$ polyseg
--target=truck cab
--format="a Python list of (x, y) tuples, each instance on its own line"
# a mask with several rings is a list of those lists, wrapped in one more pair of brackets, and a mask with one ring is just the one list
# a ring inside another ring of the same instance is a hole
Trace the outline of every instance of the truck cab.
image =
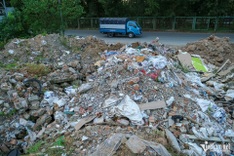
[(132, 38), (136, 36), (138, 36), (142, 34), (142, 30), (139, 24), (135, 21), (130, 20), (127, 18), (100, 18), (99, 21), (99, 29), (100, 33), (107, 34), (108, 37), (111, 37), (119, 35), (124, 35), (129, 37)]

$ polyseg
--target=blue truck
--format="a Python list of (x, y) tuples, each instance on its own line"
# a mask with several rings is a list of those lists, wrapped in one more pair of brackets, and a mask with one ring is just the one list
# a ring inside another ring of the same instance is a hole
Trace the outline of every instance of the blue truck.
[(135, 21), (130, 20), (127, 18), (100, 18), (99, 21), (99, 29), (100, 33), (107, 34), (108, 37), (111, 37), (119, 35), (126, 35), (130, 38), (132, 38), (136, 36), (138, 36), (142, 34), (142, 30), (139, 24)]

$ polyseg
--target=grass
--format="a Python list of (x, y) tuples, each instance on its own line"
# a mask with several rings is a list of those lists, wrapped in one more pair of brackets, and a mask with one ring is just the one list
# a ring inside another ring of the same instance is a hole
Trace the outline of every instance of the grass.
[(0, 50), (3, 50), (6, 43), (6, 41), (0, 41)]
[(27, 149), (27, 153), (29, 153), (30, 154), (39, 152), (39, 151), (43, 144), (43, 141), (39, 141), (32, 146)]
[(64, 37), (60, 37), (60, 43), (65, 47), (69, 49), (70, 49), (69, 40), (68, 38)]
[(0, 112), (0, 116), (5, 116), (5, 113), (1, 111)]
[(36, 76), (42, 76), (48, 74), (50, 71), (49, 67), (48, 69), (44, 64), (39, 64), (29, 63), (31, 64), (26, 64), (26, 68), (27, 72)]
[(57, 138), (54, 144), (54, 146), (65, 146), (65, 141), (64, 136), (59, 136), (61, 137)]
[(12, 70), (17, 68), (18, 64), (14, 62), (15, 63), (10, 63), (5, 65), (2, 63), (0, 63), (0, 68), (4, 68), (6, 70)]
[[(72, 148), (71, 144), (68, 144), (66, 141), (64, 136), (59, 136), (54, 142), (48, 141), (50, 142), (39, 141), (27, 149), (27, 153), (23, 156), (40, 156), (44, 155), (53, 156), (59, 156), (63, 154), (63, 153), (67, 153), (71, 152), (70, 149), (71, 148)], [(42, 153), (41, 150), (44, 149), (45, 149), (45, 152)]]
[(11, 109), (7, 112), (9, 113), (6, 113), (2, 111), (0, 111), (0, 116), (9, 117), (10, 117), (14, 116), (17, 112), (17, 110), (15, 109)]

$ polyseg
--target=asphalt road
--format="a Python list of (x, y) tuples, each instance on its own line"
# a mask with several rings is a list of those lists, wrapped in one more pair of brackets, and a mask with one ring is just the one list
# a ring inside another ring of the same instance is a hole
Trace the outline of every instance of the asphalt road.
[(234, 33), (197, 33), (177, 32), (143, 32), (142, 36), (137, 37), (133, 38), (129, 38), (126, 36), (122, 36), (110, 38), (103, 34), (102, 34), (97, 30), (66, 30), (65, 33), (67, 35), (72, 35), (81, 36), (85, 37), (90, 35), (95, 36), (103, 40), (107, 43), (114, 43), (121, 42), (119, 43), (129, 44), (135, 42), (145, 42), (149, 43), (155, 39), (157, 37), (159, 37), (159, 42), (166, 45), (175, 45), (180, 46), (185, 45), (190, 42), (194, 42), (208, 37), (213, 34), (214, 35), (220, 37), (228, 37), (230, 38), (230, 42), (234, 42)]

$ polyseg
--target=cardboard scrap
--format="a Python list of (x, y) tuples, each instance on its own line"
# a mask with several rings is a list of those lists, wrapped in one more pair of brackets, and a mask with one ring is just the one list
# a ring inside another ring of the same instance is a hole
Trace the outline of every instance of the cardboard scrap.
[(145, 57), (143, 56), (136, 56), (136, 61), (139, 62), (143, 62), (145, 59)]
[(146, 110), (157, 109), (166, 107), (166, 105), (165, 101), (154, 101), (152, 102), (141, 104), (138, 105), (141, 111), (142, 110)]
[(219, 72), (218, 75), (223, 76), (224, 76), (232, 72), (233, 70), (234, 72), (234, 65), (231, 66), (226, 70)]
[(75, 126), (75, 129), (78, 130), (84, 125), (87, 123), (91, 122), (96, 116), (89, 116), (91, 117), (84, 118), (79, 121)]

